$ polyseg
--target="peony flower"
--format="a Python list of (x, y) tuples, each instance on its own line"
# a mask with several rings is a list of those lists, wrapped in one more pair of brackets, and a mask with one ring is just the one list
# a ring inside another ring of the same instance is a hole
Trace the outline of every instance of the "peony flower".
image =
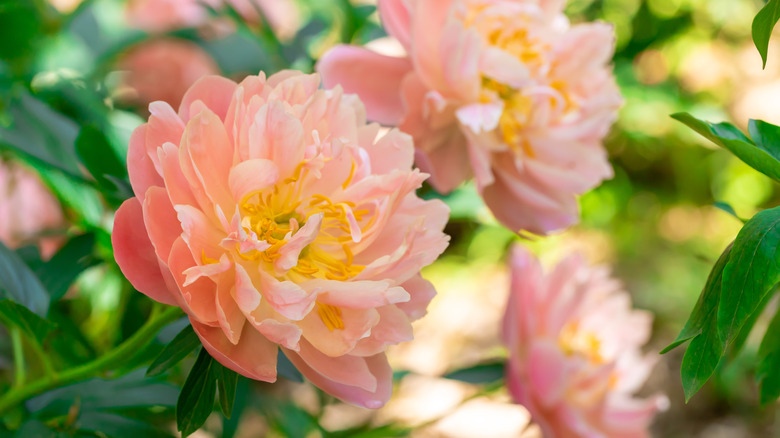
[(544, 275), (538, 261), (518, 245), (511, 255), (511, 290), (503, 325), (503, 338), (511, 353), (507, 368), (507, 386), (513, 398), (528, 409), (547, 437), (563, 438), (592, 437), (636, 438), (649, 436), (648, 426), (654, 415), (668, 403), (664, 396), (659, 395), (646, 399), (637, 399), (631, 396), (645, 381), (656, 360), (656, 355), (643, 356), (639, 348), (649, 339), (652, 317), (648, 312), (632, 310), (629, 296), (604, 268), (589, 268), (580, 255), (570, 256), (559, 264), (551, 274)]
[(218, 74), (220, 70), (215, 61), (202, 49), (196, 44), (185, 40), (170, 38), (163, 38), (142, 43), (130, 49), (120, 60), (118, 65), (120, 69), (125, 70), (124, 83), (134, 91), (134, 95), (131, 99), (145, 105), (155, 101), (163, 101), (173, 104), (179, 103), (187, 90), (199, 79), (204, 76)]
[(259, 25), (265, 19), (280, 38), (285, 39), (294, 36), (300, 26), (300, 14), (293, 0), (130, 0), (126, 7), (126, 20), (131, 27), (154, 33), (162, 33), (183, 28), (198, 27), (213, 23), (211, 9), (219, 10), (227, 3), (238, 12), (244, 21), (251, 25)]
[(544, 233), (570, 226), (579, 220), (576, 195), (586, 192), (613, 175), (602, 142), (616, 116), (621, 99), (608, 63), (613, 51), (613, 28), (605, 23), (570, 25), (562, 12), (563, 0), (378, 0), (379, 14), (387, 31), (399, 41), (409, 56), (395, 58), (357, 47), (337, 46), (324, 55), (317, 66), (326, 86), (341, 84), (346, 92), (357, 93), (366, 105), (369, 119), (399, 127), (413, 136), (418, 151), (417, 166), (431, 174), (430, 182), (439, 192), (448, 192), (473, 176), (485, 201), (498, 220), (510, 229)]
[(389, 399), (393, 376), (384, 353), (386, 346), (413, 339), (410, 322), (422, 316), (435, 291), (419, 274), (420, 268), (433, 262), (449, 243), (442, 231), (449, 214), (442, 202), (421, 200), (414, 192), (427, 176), (412, 168), (413, 146), (410, 137), (394, 129), (377, 140), (378, 124), (366, 125), (364, 107), (356, 97), (342, 94), (341, 89), (319, 90), (319, 76), (286, 71), (270, 76), (249, 76), (239, 84), (214, 75), (200, 80), (187, 92), (177, 112), (164, 102), (151, 103), (149, 121), (135, 130), (129, 145), (129, 175), (136, 197), (127, 200), (117, 211), (112, 239), (117, 263), (135, 288), (159, 302), (182, 307), (207, 351), (220, 363), (252, 379), (274, 382), (278, 347), (308, 379), (323, 390), (347, 402), (378, 409)]
[(38, 245), (43, 259), (49, 259), (56, 251), (62, 243), (62, 239), (55, 237), (44, 237), (45, 232), (64, 227), (64, 220), (61, 207), (58, 201), (34, 173), (11, 161), (0, 161), (0, 214), (0, 240), (8, 247), (14, 249), (30, 244)]

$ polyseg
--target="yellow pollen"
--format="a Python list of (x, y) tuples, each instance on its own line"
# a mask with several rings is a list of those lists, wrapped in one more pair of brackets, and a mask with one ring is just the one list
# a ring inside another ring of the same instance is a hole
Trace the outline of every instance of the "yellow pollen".
[(597, 336), (591, 332), (583, 332), (578, 329), (578, 323), (570, 323), (565, 326), (560, 335), (558, 341), (560, 347), (565, 354), (569, 356), (577, 354), (585, 357), (592, 362), (596, 364), (604, 363), (605, 360), (601, 354), (601, 342)]
[(341, 309), (334, 306), (317, 302), (317, 311), (323, 322), (330, 331), (334, 331), (336, 329), (344, 329), (344, 324), (343, 320), (341, 317)]

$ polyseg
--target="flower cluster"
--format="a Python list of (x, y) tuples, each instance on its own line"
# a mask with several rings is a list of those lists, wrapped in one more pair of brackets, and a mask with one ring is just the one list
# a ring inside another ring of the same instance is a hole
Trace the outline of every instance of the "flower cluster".
[(431, 174), (431, 183), (439, 192), (449, 192), (472, 176), (485, 201), (499, 221), (512, 230), (545, 233), (570, 226), (579, 220), (576, 196), (591, 189), (613, 174), (602, 144), (622, 101), (609, 65), (613, 49), (613, 29), (604, 23), (570, 25), (562, 11), (564, 2), (539, 0), (379, 0), (379, 12), (385, 28), (404, 47), (407, 57), (386, 56), (360, 47), (338, 46), (326, 54), (317, 66), (327, 87), (339, 84), (348, 92), (357, 93), (366, 104), (369, 118), (384, 124), (396, 125), (413, 136), (418, 151), (417, 166)]
[(160, 302), (182, 307), (208, 352), (224, 365), (252, 379), (274, 382), (278, 347), (312, 383), (343, 400), (371, 408), (382, 406), (390, 396), (393, 380), (384, 353), (387, 346), (412, 339), (411, 321), (422, 316), (436, 291), (419, 274), (420, 268), (433, 262), (449, 244), (443, 232), (449, 209), (439, 201), (422, 201), (415, 192), (427, 175), (412, 169), (413, 147), (410, 137), (396, 130), (378, 138), (379, 125), (366, 125), (364, 107), (355, 97), (342, 95), (341, 89), (320, 90), (318, 76), (286, 71), (268, 77), (251, 75), (239, 84), (217, 76), (204, 77), (187, 92), (177, 112), (163, 101), (150, 104), (151, 117), (132, 134), (128, 158), (131, 183), (136, 196), (123, 203), (116, 215), (113, 236), (116, 260), (127, 277), (139, 291)]

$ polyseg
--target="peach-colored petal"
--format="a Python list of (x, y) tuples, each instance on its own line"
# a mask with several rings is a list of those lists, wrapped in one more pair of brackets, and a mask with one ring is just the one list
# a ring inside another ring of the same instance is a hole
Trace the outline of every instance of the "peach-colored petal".
[(353, 385), (341, 384), (327, 378), (309, 366), (296, 353), (285, 351), (285, 354), (301, 373), (310, 381), (330, 394), (346, 402), (371, 409), (377, 409), (383, 406), (389, 400), (392, 390), (392, 371), (384, 354), (360, 359), (365, 361), (370, 372), (376, 377), (377, 387), (375, 391), (367, 391)]
[(372, 308), (409, 301), (411, 295), (400, 287), (391, 287), (389, 281), (356, 281), (344, 282), (332, 280), (315, 279), (306, 283), (306, 288), (316, 294), (318, 302), (338, 307), (358, 309)]
[(116, 212), (112, 235), (112, 243), (114, 250), (114, 256), (122, 272), (135, 288), (154, 300), (165, 304), (176, 305), (176, 301), (168, 290), (160, 270), (157, 256), (149, 238), (144, 228), (137, 226), (143, 223), (143, 208), (137, 198), (130, 198), (124, 202)]
[(143, 218), (151, 242), (155, 249), (157, 257), (161, 260), (167, 260), (174, 242), (181, 233), (176, 233), (181, 227), (176, 212), (171, 204), (167, 193), (163, 187), (153, 186), (147, 190), (143, 205)]
[(128, 157), (128, 161), (135, 164), (127, 169), (131, 185), (136, 196), (143, 197), (150, 186), (163, 186), (163, 180), (155, 168), (154, 163), (151, 158), (147, 153), (145, 137), (148, 124), (143, 124), (133, 131), (129, 142)]
[(209, 354), (225, 366), (243, 375), (253, 379), (268, 382), (276, 382), (277, 345), (271, 342), (258, 332), (251, 329), (245, 329), (242, 336), (242, 341), (234, 345), (226, 338), (221, 328), (208, 326), (191, 319), (192, 325)]
[(369, 392), (374, 392), (377, 388), (377, 378), (371, 372), (366, 362), (363, 358), (349, 355), (334, 357), (327, 356), (304, 340), (300, 345), (300, 351), (296, 354), (310, 367), (323, 376), (336, 383), (354, 386)]
[(218, 321), (226, 338), (234, 345), (238, 344), (247, 321), (244, 315), (233, 298), (231, 293), (235, 286), (235, 282), (234, 277), (227, 272), (226, 274), (220, 275), (217, 281), (216, 300), (215, 304), (217, 312)]
[(173, 244), (170, 256), (167, 262), (178, 288), (177, 293), (180, 293), (188, 307), (188, 312), (192, 320), (194, 318), (200, 322), (212, 326), (218, 326), (218, 316), (215, 304), (216, 300), (216, 283), (210, 279), (201, 277), (190, 284), (186, 284), (187, 278), (185, 271), (197, 265), (191, 254), (190, 249), (181, 236)]
[(391, 125), (399, 124), (404, 112), (403, 104), (397, 91), (400, 87), (405, 74), (411, 70), (411, 63), (405, 58), (398, 58), (386, 56), (361, 48), (340, 45), (335, 47), (326, 53), (317, 64), (317, 70), (327, 79), (323, 84), (327, 87), (333, 87), (340, 84), (346, 93), (355, 93), (359, 95), (366, 106), (368, 117), (382, 124)]
[(264, 189), (269, 187), (276, 183), (279, 177), (279, 172), (278, 168), (273, 161), (262, 159), (253, 159), (244, 161), (231, 168), (228, 180), (233, 197), (236, 202), (240, 202), (249, 194), (254, 191)]
[(184, 95), (179, 110), (179, 115), (181, 119), (187, 122), (197, 114), (191, 114), (190, 109), (193, 103), (199, 101), (208, 108), (221, 119), (225, 119), (235, 89), (237, 84), (231, 80), (218, 76), (205, 76), (194, 83)]
[(411, 20), (410, 11), (406, 0), (377, 0), (377, 7), (381, 17), (383, 26), (391, 36), (398, 40), (408, 52), (411, 41)]
[(279, 251), (280, 256), (274, 261), (274, 266), (278, 273), (284, 273), (288, 271), (292, 268), (297, 265), (300, 254), (303, 249), (315, 240), (322, 224), (323, 214), (317, 214), (311, 216), (304, 226), (302, 227), (288, 240), (286, 245)]
[(335, 357), (347, 354), (354, 348), (358, 341), (369, 336), (371, 330), (379, 321), (379, 313), (374, 309), (355, 309), (341, 308), (339, 312), (344, 329), (331, 330), (323, 321), (322, 317), (316, 312), (312, 312), (301, 321), (299, 325), (303, 330), (303, 337), (316, 348), (327, 356)]

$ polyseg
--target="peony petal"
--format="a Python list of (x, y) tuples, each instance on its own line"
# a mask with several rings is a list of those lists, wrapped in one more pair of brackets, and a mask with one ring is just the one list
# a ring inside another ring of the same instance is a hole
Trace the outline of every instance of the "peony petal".
[(356, 309), (364, 309), (373, 308), (395, 303), (406, 302), (410, 299), (409, 293), (400, 287), (390, 287), (390, 280), (380, 281), (340, 281), (334, 280), (314, 279), (304, 283), (304, 287), (311, 293), (317, 295), (317, 301), (326, 304), (338, 307)]
[(398, 303), (395, 305), (406, 314), (409, 319), (413, 321), (419, 319), (427, 313), (427, 307), (436, 294), (436, 290), (431, 282), (422, 278), (422, 276), (418, 274), (400, 285), (410, 294), (410, 299), (408, 302)]
[(309, 217), (304, 226), (299, 229), (287, 242), (279, 251), (280, 257), (274, 261), (274, 267), (279, 274), (285, 273), (298, 264), (299, 257), (302, 250), (315, 240), (320, 230), (323, 218), (323, 213), (317, 213)]
[(245, 329), (239, 343), (234, 345), (226, 338), (221, 328), (204, 325), (191, 318), (193, 328), (210, 355), (224, 366), (248, 378), (272, 383), (276, 381), (277, 345), (269, 341), (261, 334), (255, 330)]
[(160, 270), (159, 260), (155, 254), (155, 250), (143, 226), (143, 209), (138, 199), (134, 197), (127, 200), (120, 206), (116, 213), (111, 237), (116, 261), (124, 275), (136, 289), (158, 302), (171, 305), (177, 305), (176, 301), (169, 291)]
[(400, 42), (408, 52), (411, 46), (411, 14), (406, 0), (378, 0), (377, 6), (381, 20), (383, 26), (389, 34)]
[(378, 409), (386, 404), (392, 394), (392, 371), (384, 354), (363, 358), (371, 374), (376, 378), (377, 386), (374, 391), (368, 391), (352, 385), (338, 383), (324, 376), (311, 367), (297, 354), (284, 349), (285, 354), (296, 367), (308, 380), (321, 389), (345, 402), (371, 409)]
[(363, 358), (355, 356), (347, 355), (336, 357), (330, 357), (323, 354), (306, 341), (300, 342), (300, 350), (298, 354), (303, 361), (310, 367), (326, 378), (337, 383), (344, 384), (357, 387), (367, 391), (372, 392), (377, 389), (377, 379), (370, 371), (366, 362)]
[(241, 203), (248, 194), (271, 187), (276, 183), (279, 178), (279, 169), (273, 161), (262, 159), (250, 159), (239, 163), (230, 170), (229, 177), (229, 186), (234, 199), (237, 203)]
[(336, 308), (338, 313), (338, 319), (342, 322), (343, 328), (328, 327), (323, 321), (320, 308), (321, 304), (317, 304), (317, 311), (313, 311), (297, 324), (303, 329), (303, 337), (317, 349), (327, 356), (336, 357), (349, 353), (355, 346), (358, 341), (369, 336), (372, 329), (379, 321), (379, 314), (374, 308), (364, 309)]
[(367, 113), (369, 119), (385, 125), (395, 125), (400, 122), (405, 112), (400, 92), (401, 82), (406, 74), (411, 71), (412, 65), (408, 59), (391, 57), (383, 55), (358, 47), (339, 45), (328, 51), (320, 60), (317, 65), (317, 70), (322, 76), (325, 87), (330, 89), (340, 84), (344, 92), (357, 94), (366, 106)]
[(568, 381), (567, 377), (566, 360), (558, 346), (543, 340), (539, 340), (530, 347), (530, 351), (528, 359), (528, 378), (535, 396), (543, 406), (548, 407), (552, 406), (560, 400), (566, 390)]
[(168, 260), (173, 243), (181, 234), (181, 227), (176, 212), (171, 204), (167, 191), (163, 187), (149, 187), (145, 197), (143, 207), (144, 222), (150, 239), (160, 260)]
[(150, 186), (164, 186), (163, 180), (155, 168), (154, 163), (147, 153), (145, 137), (148, 124), (142, 124), (135, 129), (132, 134), (129, 142), (128, 157), (128, 163), (133, 163), (128, 168), (129, 179), (134, 193), (142, 200)]
[(204, 76), (195, 82), (184, 95), (179, 110), (179, 115), (182, 120), (186, 122), (198, 114), (192, 114), (190, 110), (193, 103), (199, 101), (207, 108), (214, 112), (221, 120), (225, 120), (237, 84), (229, 79), (219, 76)]
[(225, 336), (231, 343), (235, 345), (239, 343), (246, 322), (246, 318), (235, 302), (232, 296), (232, 292), (235, 287), (235, 279), (232, 273), (226, 273), (219, 276), (217, 284), (215, 305), (219, 324), (222, 329)]
[(187, 269), (197, 265), (191, 254), (190, 249), (180, 236), (173, 244), (170, 256), (167, 262), (176, 283), (189, 309), (190, 318), (211, 326), (218, 326), (218, 317), (214, 303), (216, 302), (216, 283), (208, 278), (200, 278), (185, 287), (186, 277), (184, 273)]

